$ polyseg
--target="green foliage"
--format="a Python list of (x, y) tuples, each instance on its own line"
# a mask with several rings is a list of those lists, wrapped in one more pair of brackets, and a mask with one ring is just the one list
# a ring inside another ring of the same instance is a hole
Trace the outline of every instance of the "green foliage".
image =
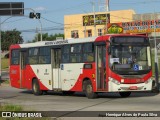
[[(56, 40), (57, 37), (63, 37), (64, 39), (64, 34), (58, 33), (60, 34), (56, 34), (52, 35), (54, 34), (48, 35), (48, 33), (44, 33), (43, 35), (42, 33), (42, 37), (43, 41), (51, 41)], [(31, 41), (34, 42), (42, 40), (41, 39), (41, 35), (40, 34), (36, 34), (33, 40)], [(29, 40), (28, 42), (30, 42)]]
[(17, 105), (12, 105), (9, 104), (5, 105), (0, 105), (0, 111), (22, 111), (23, 109), (21, 106)]
[(3, 69), (9, 68), (9, 59), (7, 58), (2, 58), (1, 60), (2, 64), (1, 62), (2, 66), (2, 70)]
[(10, 84), (10, 80), (6, 80), (8, 79), (2, 81), (1, 79), (2, 83), (7, 85), (8, 84), (9, 85)]
[(15, 29), (11, 31), (2, 31), (1, 34), (1, 40), (2, 40), (1, 42), (2, 46), (2, 50), (9, 50), (10, 45), (13, 44), (23, 43), (23, 39), (21, 35), (20, 37), (21, 33), (22, 32), (20, 32)]
[[(13, 105), (9, 104), (3, 105), (0, 104), (0, 111), (10, 111), (8, 112), (13, 111), (15, 112), (16, 110), (17, 112), (24, 111), (24, 108), (21, 106), (17, 105)], [(22, 118), (24, 117), (20, 118), (16, 117), (12, 118), (8, 117), (10, 118), (0, 118), (2, 120), (21, 120), (19, 119), (26, 120), (50, 120), (50, 118), (42, 117), (44, 118)], [(35, 110), (35, 112), (36, 112), (36, 111)]]

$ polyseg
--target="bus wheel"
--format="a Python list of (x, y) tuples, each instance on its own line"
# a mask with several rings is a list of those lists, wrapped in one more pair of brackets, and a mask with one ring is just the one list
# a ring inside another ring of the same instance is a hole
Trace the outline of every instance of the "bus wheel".
[(84, 82), (85, 86), (84, 84), (85, 88), (85, 93), (89, 100), (90, 99), (97, 98), (97, 93), (93, 92), (93, 89), (91, 81), (87, 80), (89, 81), (86, 81)]
[(119, 92), (120, 96), (123, 97), (129, 97), (131, 93), (132, 92)]
[(42, 95), (43, 93), (41, 89), (40, 91), (40, 87), (37, 79), (34, 79), (32, 83), (32, 88), (33, 94), (39, 96), (37, 95)]

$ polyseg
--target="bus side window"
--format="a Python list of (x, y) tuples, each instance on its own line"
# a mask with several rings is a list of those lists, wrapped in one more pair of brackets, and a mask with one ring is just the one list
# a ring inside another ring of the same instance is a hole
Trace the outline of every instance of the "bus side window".
[(86, 62), (93, 62), (94, 60), (94, 54), (92, 53), (84, 53), (83, 56), (83, 61)]
[(51, 53), (50, 55), (51, 51), (50, 47), (41, 47), (39, 50), (39, 63), (42, 64), (50, 64), (51, 62), (51, 55), (50, 57)]
[(28, 60), (29, 64), (37, 64), (38, 62), (38, 56), (39, 48), (29, 48), (29, 52), (28, 50), (29, 54)]
[(62, 51), (62, 63), (68, 63), (69, 61), (69, 59), (70, 55), (69, 57), (70, 51), (70, 45), (64, 45)]
[(73, 53), (73, 55), (71, 55), (71, 62), (76, 62), (76, 57)]
[(82, 44), (74, 44), (72, 45), (71, 46), (71, 53), (70, 54), (71, 62), (75, 63), (79, 63), (82, 62)]
[(12, 50), (11, 55), (11, 64), (14, 65), (18, 65), (19, 63), (19, 58), (20, 54), (19, 50)]
[(93, 50), (94, 52), (94, 47), (92, 43), (85, 43), (83, 46), (83, 62), (93, 62), (94, 60), (94, 53)]

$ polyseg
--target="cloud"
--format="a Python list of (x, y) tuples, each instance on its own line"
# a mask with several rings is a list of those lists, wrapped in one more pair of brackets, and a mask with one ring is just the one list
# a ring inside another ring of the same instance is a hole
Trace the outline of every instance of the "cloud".
[(36, 11), (45, 11), (46, 9), (47, 8), (41, 6), (33, 9)]

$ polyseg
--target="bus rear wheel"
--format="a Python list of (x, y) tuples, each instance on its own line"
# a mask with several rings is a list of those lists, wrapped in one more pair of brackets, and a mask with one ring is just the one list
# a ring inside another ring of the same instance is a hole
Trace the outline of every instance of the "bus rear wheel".
[(125, 97), (129, 97), (131, 93), (132, 92), (119, 92), (120, 96), (124, 98)]
[(93, 92), (93, 88), (92, 84), (90, 80), (88, 80), (83, 83), (85, 84), (84, 87), (85, 91), (84, 89), (86, 96), (89, 98), (87, 99), (92, 99), (97, 98), (98, 94), (97, 96), (97, 93)]
[(39, 96), (37, 95), (42, 95), (43, 93), (41, 89), (40, 91), (40, 88), (39, 83), (37, 79), (34, 79), (32, 83), (32, 90), (34, 95)]

